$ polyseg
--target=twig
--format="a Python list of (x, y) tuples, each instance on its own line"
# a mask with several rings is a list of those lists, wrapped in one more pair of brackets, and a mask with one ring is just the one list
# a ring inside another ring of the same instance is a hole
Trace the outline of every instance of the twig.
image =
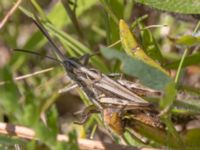
[(20, 4), (21, 2), (21, 0), (17, 0), (17, 1), (10, 10), (5, 16), (1, 22), (0, 23), (0, 30), (2, 28), (7, 21), (17, 8)]
[[(48, 72), (54, 69), (53, 67), (49, 68), (43, 70), (37, 71), (32, 73), (17, 77), (13, 79), (15, 81), (22, 80), (26, 78), (34, 76), (40, 74)], [(0, 85), (5, 85), (3, 84), (8, 83), (11, 81), (2, 81), (1, 80)]]
[(67, 93), (67, 92), (72, 90), (78, 87), (78, 85), (77, 84), (73, 84), (68, 87), (66, 87), (64, 88), (59, 90), (58, 93), (60, 94), (61, 93), (65, 93), (63, 92)]
[[(136, 148), (129, 146), (122, 145), (116, 144), (107, 143), (103, 143), (100, 141), (91, 140), (85, 139), (78, 139), (78, 143), (81, 150), (118, 150), (157, 150), (159, 149), (149, 148)], [(19, 138), (30, 140), (38, 140), (38, 139), (34, 130), (23, 126), (18, 126), (10, 124), (8, 124), (0, 122), (0, 134), (3, 135), (16, 136)], [(68, 137), (65, 135), (58, 134), (57, 139), (58, 141), (62, 141), (66, 142), (68, 141)]]

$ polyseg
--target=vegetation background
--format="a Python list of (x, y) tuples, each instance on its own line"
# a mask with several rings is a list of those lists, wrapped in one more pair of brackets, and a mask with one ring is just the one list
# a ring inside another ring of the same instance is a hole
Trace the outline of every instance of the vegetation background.
[[(54, 56), (49, 50), (51, 48), (42, 34), (27, 16), (35, 13), (39, 15), (45, 26), (59, 44), (66, 56), (75, 57), (79, 57), (87, 53), (92, 54), (101, 52), (92, 58), (88, 66), (93, 67), (106, 74), (113, 73), (123, 73), (125, 77), (131, 80), (139, 79), (143, 84), (155, 89), (162, 88), (166, 96), (162, 99), (164, 103), (160, 102), (160, 109), (171, 108), (164, 117), (163, 121), (167, 124), (168, 134), (152, 129), (140, 129), (140, 134), (147, 138), (150, 142), (144, 143), (139, 139), (133, 136), (128, 132), (125, 133), (125, 144), (137, 147), (150, 147), (159, 148), (164, 147), (175, 148), (179, 148), (184, 145), (188, 149), (197, 149), (200, 145), (200, 125), (199, 121), (200, 103), (199, 99), (200, 91), (200, 53), (199, 49), (200, 37), (199, 32), (200, 4), (199, 0), (174, 0), (168, 1), (142, 0), (101, 0), (97, 1), (93, 0), (76, 0), (72, 1), (64, 0), (46, 0), (40, 1), (32, 0), (20, 1), (20, 4), (5, 23), (1, 22), (0, 31), (0, 122), (6, 122), (18, 125), (29, 127), (35, 130), (38, 142), (24, 140), (20, 138), (0, 135), (0, 147), (3, 149), (78, 149), (77, 138), (89, 138), (112, 143), (114, 142), (98, 115), (92, 115), (84, 125), (76, 125), (73, 123), (76, 119), (73, 114), (89, 104), (89, 100), (85, 96), (80, 89), (73, 90), (69, 92), (58, 93), (60, 90), (70, 85), (70, 81), (66, 76), (62, 67), (58, 64), (42, 57), (22, 53), (14, 52), (13, 49), (18, 48), (26, 49), (37, 52), (43, 56)], [(125, 53), (119, 41), (120, 40), (119, 27), (118, 23), (120, 19), (124, 19), (128, 23), (141, 46), (148, 55), (162, 65), (170, 74), (173, 79), (175, 84), (163, 86), (165, 79), (151, 74), (151, 78), (147, 79), (146, 74), (133, 69), (132, 65), (127, 63), (121, 54)], [(195, 120), (186, 124), (184, 132), (177, 132), (174, 125), (171, 120), (172, 114), (183, 114), (189, 116), (195, 117)], [(16, 1), (0, 0), (0, 17), (2, 21)], [(183, 95), (187, 100), (180, 103), (174, 101), (176, 96), (176, 91), (183, 90), (193, 96)], [(70, 139), (69, 142), (57, 142), (56, 135), (60, 133), (68, 135)], [(23, 79), (16, 78), (24, 75), (31, 75)], [(122, 144), (121, 140), (116, 140), (115, 143)], [(41, 74), (42, 70), (47, 72)]]

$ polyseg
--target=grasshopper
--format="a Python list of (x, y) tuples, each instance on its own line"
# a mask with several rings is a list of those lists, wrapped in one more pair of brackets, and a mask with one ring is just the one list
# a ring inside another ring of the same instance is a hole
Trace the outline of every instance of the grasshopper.
[[(35, 15), (36, 20), (32, 18), (35, 24), (46, 37), (53, 48), (53, 51), (59, 56), (61, 60), (61, 64), (62, 64), (66, 71), (68, 76), (74, 81), (74, 83), (80, 87), (91, 101), (94, 106), (90, 106), (81, 112), (83, 119), (82, 124), (87, 119), (88, 115), (92, 112), (99, 112), (101, 113), (104, 124), (116, 133), (122, 135), (124, 130), (124, 124), (123, 120), (124, 112), (130, 111), (132, 114), (136, 109), (138, 113), (140, 109), (144, 115), (146, 110), (148, 112), (155, 111), (151, 104), (144, 99), (133, 92), (129, 89), (128, 84), (130, 82), (126, 81), (126, 82), (121, 80), (117, 81), (95, 69), (86, 67), (77, 60), (79, 59), (65, 57), (61, 51), (53, 41), (44, 26), (40, 23), (39, 18)], [(148, 91), (148, 89), (142, 90), (136, 87), (135, 86), (136, 93), (138, 89), (142, 92), (139, 95), (145, 91)]]

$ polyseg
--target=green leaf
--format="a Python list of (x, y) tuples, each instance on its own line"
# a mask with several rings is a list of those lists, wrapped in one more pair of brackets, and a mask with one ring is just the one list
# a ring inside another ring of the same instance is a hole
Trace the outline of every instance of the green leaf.
[[(69, 19), (61, 2), (60, 1), (53, 5), (53, 7), (50, 11), (47, 17), (53, 24), (55, 26), (58, 28), (60, 28), (64, 26), (69, 24), (70, 23), (70, 19)], [(47, 41), (40, 31), (36, 31), (38, 32), (33, 33), (31, 37), (25, 43), (23, 48), (27, 49), (31, 49), (35, 50), (38, 49), (47, 43)], [(96, 2), (92, 0), (88, 0), (87, 3), (82, 1), (77, 1), (77, 4), (78, 6), (76, 10), (76, 15), (79, 16), (86, 11), (92, 7)], [(24, 7), (20, 7), (20, 9), (25, 15), (29, 16), (33, 16), (32, 12), (29, 11), (30, 9)], [(45, 20), (47, 18), (43, 16), (42, 16), (43, 18), (41, 19)], [(45, 14), (44, 11), (42, 12), (39, 13), (41, 14)], [(21, 62), (19, 66), (23, 64), (23, 62)], [(63, 19), (60, 19), (61, 18)]]
[[(23, 109), (23, 114), (20, 116), (21, 118), (20, 122), (25, 125), (32, 126), (38, 121), (40, 116), (38, 115), (40, 115), (38, 110), (38, 106), (37, 106), (33, 103), (31, 104), (26, 104)], [(35, 98), (31, 99), (32, 101), (36, 101), (38, 99), (33, 99)]]
[(160, 101), (160, 105), (161, 109), (164, 109), (172, 105), (174, 100), (175, 100), (177, 91), (175, 86), (176, 86), (174, 82), (171, 82), (167, 84), (164, 92), (164, 96), (162, 100)]
[(191, 115), (196, 115), (200, 114), (200, 102), (196, 100), (188, 99), (186, 100), (178, 100), (174, 101), (174, 102), (171, 112), (174, 114)]
[(180, 147), (176, 141), (176, 139), (174, 137), (170, 135), (164, 130), (150, 126), (147, 125), (139, 121), (135, 120), (134, 121), (134, 126), (130, 128), (132, 128), (140, 134), (149, 139), (154, 141), (167, 147), (173, 148), (177, 148)]
[(109, 59), (119, 59), (122, 63), (122, 69), (124, 72), (125, 73), (131, 76), (137, 77), (140, 81), (143, 84), (149, 87), (156, 89), (163, 90), (165, 87), (172, 79), (166, 75), (166, 74), (154, 67), (145, 63), (142, 61), (135, 58), (133, 58), (127, 55), (123, 52), (120, 52), (114, 49), (106, 48), (102, 48), (101, 51), (104, 56)]
[(195, 128), (197, 129), (193, 129), (186, 131), (187, 132), (183, 134), (182, 137), (183, 140), (185, 144), (186, 148), (186, 149), (191, 150), (199, 149), (200, 145), (199, 138), (200, 140), (200, 128)]
[(69, 141), (67, 143), (69, 144), (67, 146), (69, 147), (66, 149), (79, 150), (78, 144), (76, 131), (74, 130), (72, 131), (68, 134), (69, 138)]
[[(196, 53), (190, 56), (187, 56), (184, 60), (182, 67), (182, 68), (192, 65), (196, 64), (200, 64), (200, 58), (199, 60), (200, 56), (200, 52)], [(168, 69), (177, 69), (177, 68), (179, 65), (181, 60), (178, 60), (174, 62), (166, 65), (164, 67)]]
[(137, 137), (130, 132), (132, 131), (128, 128), (127, 128), (125, 133), (124, 134), (124, 140), (125, 140), (127, 144), (134, 146), (140, 147), (144, 147), (144, 145), (139, 138), (138, 140), (138, 137)]
[(159, 46), (154, 37), (150, 31), (149, 29), (145, 28), (143, 24), (141, 23), (140, 22), (141, 30), (141, 37), (142, 35), (141, 41), (142, 39), (142, 45), (144, 50), (147, 54), (149, 56), (155, 60), (157, 60), (162, 64), (164, 61), (164, 59), (161, 53)]
[[(106, 38), (108, 45), (109, 45), (119, 40), (119, 34), (118, 23), (119, 19), (123, 17), (124, 8), (122, 1), (118, 0), (112, 1), (102, 0), (100, 1), (106, 12), (105, 15), (104, 19), (106, 26)], [(119, 48), (119, 45), (114, 46)]]
[[(16, 144), (25, 145), (26, 140), (25, 142), (25, 140), (14, 137), (4, 136), (5, 135), (0, 135), (0, 145), (3, 146), (5, 145), (7, 148), (8, 146), (15, 147), (12, 145)], [(0, 148), (1, 150), (1, 146)]]
[(198, 0), (135, 0), (136, 2), (144, 4), (154, 8), (171, 12), (181, 13), (188, 14), (200, 14), (200, 1)]
[(57, 139), (55, 138), (57, 138), (57, 134), (54, 133), (56, 132), (52, 132), (52, 130), (47, 127), (43, 124), (42, 123), (38, 123), (34, 128), (35, 128), (36, 136), (40, 139), (38, 140), (44, 143), (49, 147), (53, 147), (52, 148), (56, 146)]
[(146, 54), (145, 52), (140, 46), (136, 39), (134, 34), (130, 31), (129, 27), (124, 20), (121, 19), (119, 23), (120, 35), (121, 42), (125, 52), (130, 56), (134, 58), (134, 57), (138, 59), (151, 66), (156, 68), (164, 73), (169, 76), (169, 73), (163, 68), (153, 59)]
[(51, 128), (52, 132), (56, 133), (55, 134), (55, 136), (58, 132), (58, 120), (57, 115), (58, 117), (57, 111), (55, 106), (54, 104), (46, 114), (48, 127)]
[[(68, 34), (60, 30), (55, 28), (53, 25), (49, 24), (45, 24), (45, 26), (52, 34), (60, 39), (63, 44), (65, 44), (78, 54), (81, 55), (83, 55), (87, 53), (91, 54), (91, 50), (80, 42)], [(104, 72), (108, 72), (108, 69), (107, 68), (103, 63), (100, 58), (96, 57), (92, 57), (91, 60), (92, 64), (97, 67), (97, 68), (102, 70)]]
[(176, 88), (176, 84), (174, 82), (170, 82), (165, 88), (163, 99), (160, 102), (160, 107), (162, 110), (162, 112), (160, 112), (160, 118), (162, 119), (166, 126), (170, 135), (175, 139), (177, 140), (175, 140), (177, 144), (178, 144), (181, 149), (182, 147), (183, 143), (180, 137), (173, 124), (171, 120), (171, 106), (175, 100), (176, 98), (177, 91)]
[(167, 133), (166, 131), (149, 126), (146, 125), (138, 121), (134, 121), (134, 125), (133, 130), (135, 130), (142, 135), (152, 140), (153, 140), (158, 143), (166, 146), (167, 147), (177, 149), (184, 149), (182, 148), (189, 150), (198, 150), (200, 145), (199, 138), (200, 140), (200, 128), (198, 128), (187, 130), (187, 131), (180, 134), (180, 138), (183, 143), (181, 146), (178, 142), (177, 144), (177, 138)]
[(186, 35), (184, 35), (178, 38), (169, 37), (169, 39), (175, 43), (180, 45), (191, 46), (200, 44), (200, 36)]
[(173, 138), (173, 142), (175, 142), (177, 146), (181, 149), (184, 149), (184, 145), (182, 140), (179, 134), (176, 130), (174, 125), (171, 120), (171, 116), (169, 112), (168, 114), (165, 114), (160, 117), (166, 126), (168, 136), (172, 137), (169, 139), (172, 140)]
[[(44, 24), (47, 29), (53, 34), (51, 35), (58, 37), (65, 47), (69, 47), (68, 51), (74, 51), (72, 52), (68, 52), (71, 53), (76, 54), (76, 56), (85, 55), (83, 54), (89, 53), (90, 55), (91, 51), (91, 50), (80, 42), (72, 37), (72, 36), (66, 33), (61, 30), (58, 29), (54, 26), (58, 26), (60, 29), (61, 23), (59, 25), (59, 21), (53, 20), (52, 22), (56, 21), (55, 22), (55, 25), (50, 24), (46, 22)], [(29, 49), (31, 48), (35, 49), (44, 45), (47, 41), (41, 33), (37, 32), (36, 32), (25, 45), (25, 49)], [(97, 68), (102, 70), (104, 72), (108, 72), (108, 70), (107, 68), (98, 57), (92, 57), (91, 60), (92, 64), (94, 64)], [(24, 13), (28, 16), (32, 16), (30, 12), (24, 8), (22, 8), (23, 13)], [(60, 6), (60, 3), (56, 5), (59, 5), (61, 8), (59, 9), (64, 9), (62, 5)], [(61, 22), (63, 23), (62, 26), (63, 26), (65, 22)], [(36, 41), (39, 39), (39, 42), (37, 42)], [(52, 17), (50, 18), (54, 18), (56, 17)], [(52, 14), (48, 15), (51, 16), (51, 15)], [(60, 13), (59, 17), (61, 15)], [(55, 12), (54, 15), (56, 14)], [(62, 18), (61, 20), (63, 20)], [(39, 45), (38, 43), (40, 43)], [(77, 53), (74, 53), (75, 52)]]
[[(12, 115), (13, 119), (15, 118), (16, 120), (17, 115), (19, 115), (21, 111), (19, 103), (20, 94), (17, 86), (13, 80), (11, 69), (9, 66), (5, 66), (5, 67), (0, 69), (0, 73), (2, 78), (0, 80), (3, 81), (8, 82), (3, 85), (0, 86), (0, 95), (1, 99), (0, 102), (0, 106), (4, 108), (4, 112), (3, 113)], [(15, 113), (17, 114), (14, 114)]]

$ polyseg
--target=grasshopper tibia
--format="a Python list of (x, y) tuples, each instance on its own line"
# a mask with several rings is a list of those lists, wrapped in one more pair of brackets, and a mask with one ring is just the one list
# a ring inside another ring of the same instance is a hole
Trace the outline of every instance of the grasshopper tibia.
[(81, 125), (85, 123), (92, 113), (99, 113), (99, 112), (95, 106), (93, 105), (91, 105), (87, 107), (80, 111), (74, 113), (74, 116), (79, 120), (74, 122), (76, 124), (80, 124)]

